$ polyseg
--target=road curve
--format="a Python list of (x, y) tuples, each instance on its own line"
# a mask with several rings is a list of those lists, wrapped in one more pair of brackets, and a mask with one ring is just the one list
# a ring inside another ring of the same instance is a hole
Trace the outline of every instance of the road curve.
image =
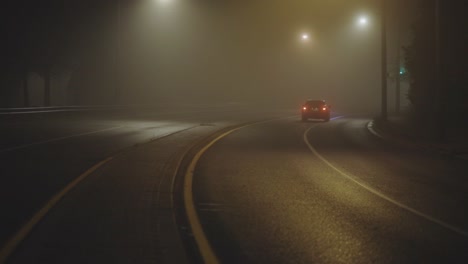
[(0, 263), (59, 263), (183, 263), (188, 261), (181, 244), (173, 214), (172, 187), (179, 160), (191, 144), (226, 126), (285, 115), (284, 111), (278, 109), (252, 112), (252, 108), (236, 105), (218, 106), (190, 106), (184, 107), (68, 112), (25, 114), (17, 116), (7, 115), (0, 117), (2, 128), (0, 132), (0, 206), (2, 210), (0, 221)]
[(368, 118), (344, 117), (326, 123), (318, 122), (301, 122), (297, 119), (284, 120), (250, 126), (231, 133), (209, 148), (199, 160), (193, 178), (194, 204), (207, 237), (218, 258), (224, 263), (412, 263), (465, 263), (468, 259), (468, 236), (468, 215), (466, 210), (468, 187), (467, 180), (468, 164), (462, 161), (416, 150), (407, 149), (384, 142), (367, 132)]

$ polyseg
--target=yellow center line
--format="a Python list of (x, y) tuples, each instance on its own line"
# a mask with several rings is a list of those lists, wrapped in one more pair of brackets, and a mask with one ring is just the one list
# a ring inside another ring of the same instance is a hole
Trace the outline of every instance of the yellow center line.
[(31, 219), (15, 234), (10, 238), (5, 245), (0, 251), (0, 263), (5, 263), (7, 259), (11, 254), (17, 247), (25, 238), (38, 223), (67, 193), (75, 187), (83, 180), (102, 166), (114, 158), (110, 157), (100, 162), (92, 167), (84, 173), (71, 182), (63, 189), (52, 197), (39, 211), (35, 213)]
[(211, 146), (228, 135), (238, 130), (251, 126), (274, 121), (296, 117), (296, 115), (287, 117), (271, 119), (265, 121), (261, 121), (234, 128), (222, 134), (203, 147), (194, 157), (191, 161), (186, 172), (184, 182), (184, 200), (187, 217), (194, 237), (204, 263), (215, 264), (220, 263), (220, 262), (207, 238), (200, 221), (199, 216), (196, 210), (193, 194), (193, 179), (196, 166), (201, 157)]

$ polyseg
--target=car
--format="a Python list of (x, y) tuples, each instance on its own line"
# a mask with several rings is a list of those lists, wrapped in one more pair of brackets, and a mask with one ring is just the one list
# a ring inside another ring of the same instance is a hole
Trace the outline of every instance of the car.
[(306, 121), (309, 119), (321, 119), (327, 122), (330, 120), (330, 112), (331, 106), (326, 104), (325, 100), (307, 100), (302, 106), (302, 107), (301, 113), (302, 121)]

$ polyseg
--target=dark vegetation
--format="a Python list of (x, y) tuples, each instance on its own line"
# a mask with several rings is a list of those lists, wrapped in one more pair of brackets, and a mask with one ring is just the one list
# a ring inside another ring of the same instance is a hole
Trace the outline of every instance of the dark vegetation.
[(438, 68), (436, 61), (436, 37), (435, 0), (421, 0), (419, 11), (413, 26), (413, 42), (406, 50), (406, 66), (408, 70), (410, 85), (408, 96), (415, 114), (418, 119), (431, 121), (445, 119), (449, 122), (453, 120), (457, 123), (462, 125), (468, 112), (468, 64), (467, 52), (468, 34), (466, 24), (466, 3), (462, 1), (439, 1), (439, 50), (440, 62)]
[[(1, 57), (0, 62), (0, 106), (5, 107), (31, 106), (29, 100), (28, 75), (34, 73), (40, 76), (44, 81), (43, 105), (47, 106), (51, 105), (51, 77), (66, 71), (81, 71), (92, 66), (91, 60), (106, 60), (104, 48), (97, 45), (103, 37), (92, 33), (102, 31), (97, 29), (108, 26), (104, 21), (111, 19), (114, 14), (110, 14), (108, 8), (112, 1), (88, 1), (74, 0), (66, 1), (56, 0), (38, 1), (26, 0), (24, 1), (12, 1), (2, 4), (0, 20), (2, 26), (1, 31), (2, 39), (0, 46)], [(99, 58), (95, 57), (99, 53)]]

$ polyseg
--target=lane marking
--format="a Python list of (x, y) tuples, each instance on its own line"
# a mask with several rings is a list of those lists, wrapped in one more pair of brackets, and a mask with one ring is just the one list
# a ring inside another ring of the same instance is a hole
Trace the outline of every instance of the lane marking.
[[(112, 160), (115, 157), (110, 157), (95, 165), (89, 169), (81, 175), (68, 184), (67, 186), (54, 196), (37, 212), (33, 216), (17, 233), (10, 238), (5, 245), (0, 251), (0, 264), (4, 264), (8, 258), (18, 246), (26, 237), (32, 230), (46, 215), (67, 193), (78, 185), (83, 180), (102, 166)], [(195, 126), (190, 127), (170, 133), (165, 134), (159, 137), (152, 139), (150, 143), (160, 139), (165, 138), (178, 133), (186, 131), (195, 127)], [(158, 192), (159, 195), (159, 189)]]
[(408, 211), (429, 221), (433, 223), (437, 224), (454, 232), (465, 237), (468, 237), (468, 232), (450, 224), (419, 211), (413, 208), (395, 200), (375, 189), (357, 180), (352, 176), (344, 172), (332, 164), (320, 154), (318, 152), (310, 143), (307, 137), (307, 135), (313, 127), (310, 127), (304, 132), (303, 137), (304, 141), (313, 154), (314, 154), (322, 161), (331, 168), (340, 174), (344, 177), (353, 182), (364, 189), (377, 196), (403, 209)]
[[(186, 209), (189, 220), (194, 236), (206, 263), (219, 263), (217, 258), (202, 229), (194, 206), (192, 189), (193, 175), (196, 164), (204, 152), (218, 141), (231, 133), (246, 127), (274, 121), (296, 117), (296, 115), (292, 116), (272, 119), (249, 124), (238, 127), (224, 133), (212, 141), (201, 150), (197, 154), (192, 161), (186, 174), (186, 178), (184, 184), (184, 201), (186, 205)], [(98, 169), (113, 159), (115, 157), (110, 157), (95, 165), (82, 174), (71, 182), (58, 193), (53, 196), (38, 212), (9, 239), (0, 251), (0, 264), (5, 263), (8, 258), (18, 246), (29, 234), (33, 229), (47, 214), (62, 198), (82, 181)], [(32, 146), (70, 138), (85, 135), (121, 128), (122, 126), (100, 130), (48, 140), (13, 148), (0, 150), (0, 153)], [(166, 137), (181, 131), (177, 131), (158, 138), (157, 139)], [(179, 169), (182, 159), (177, 162), (177, 170)], [(183, 131), (193, 128), (191, 127)]]
[(340, 115), (342, 116), (337, 116), (330, 119), (330, 120), (334, 120), (339, 119), (345, 117), (345, 115)]
[(61, 137), (37, 142), (29, 144), (3, 149), (0, 150), (0, 153), (3, 153), (20, 149), (28, 148), (28, 147), (49, 143), (59, 141), (82, 136), (89, 135), (106, 131), (114, 130), (120, 128), (124, 127), (122, 126), (116, 126), (118, 127), (113, 127), (105, 129), (88, 132)]
[(220, 262), (213, 249), (203, 229), (197, 212), (195, 208), (195, 204), (193, 194), (193, 179), (196, 166), (202, 155), (212, 146), (217, 142), (228, 135), (238, 130), (251, 126), (283, 119), (289, 119), (298, 116), (296, 115), (287, 117), (271, 119), (243, 125), (225, 132), (211, 141), (200, 150), (196, 154), (191, 161), (185, 174), (183, 189), (184, 193), (184, 199), (185, 209), (189, 224), (191, 228), (194, 238), (204, 262), (204, 263), (215, 264), (220, 263)]
[(7, 259), (18, 246), (32, 230), (57, 203), (71, 190), (77, 186), (83, 180), (102, 166), (114, 158), (110, 157), (95, 165), (82, 174), (71, 182), (63, 189), (52, 197), (39, 211), (35, 213), (31, 219), (15, 234), (9, 239), (5, 245), (0, 251), (0, 263), (5, 263)]

